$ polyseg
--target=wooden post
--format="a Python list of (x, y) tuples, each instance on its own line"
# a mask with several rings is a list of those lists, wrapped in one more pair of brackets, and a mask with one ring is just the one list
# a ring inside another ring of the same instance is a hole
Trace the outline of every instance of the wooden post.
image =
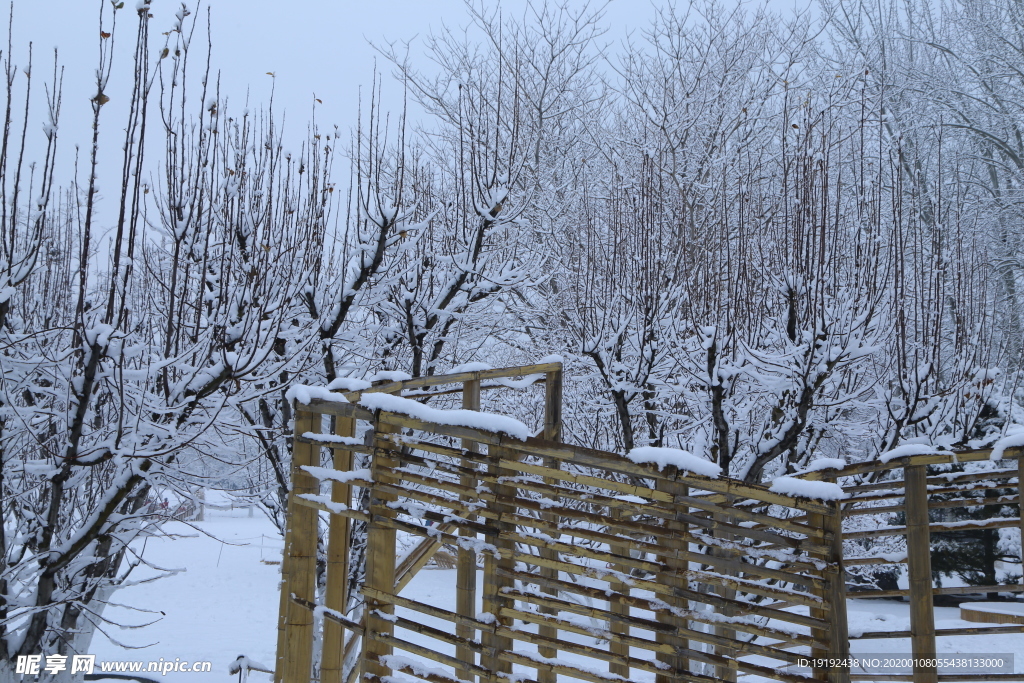
[[(456, 610), (459, 615), (475, 619), (476, 615), (477, 570), (476, 553), (472, 548), (458, 548)], [(469, 380), (463, 384), (462, 409), (480, 411), (480, 380)], [(460, 646), (456, 648), (456, 658), (461, 662), (476, 664), (476, 653), (472, 648)], [(460, 623), (456, 627), (456, 636), (467, 639), (476, 639), (476, 629)], [(465, 681), (472, 681), (476, 678), (469, 668), (456, 670), (456, 677)], [(460, 484), (465, 487), (475, 487), (477, 483), (476, 478), (470, 475), (463, 475), (460, 479)], [(479, 448), (477, 443), (464, 439), (461, 444), (463, 449), (476, 452)], [(461, 536), (476, 538), (476, 532), (464, 527), (459, 532)], [(463, 467), (472, 468), (476, 466), (464, 458), (461, 463)], [(470, 496), (461, 496), (463, 502), (471, 502)]]
[[(512, 608), (515, 602), (507, 596), (503, 589), (514, 587), (514, 582), (510, 577), (516, 564), (513, 559), (514, 541), (498, 538), (501, 533), (509, 534), (515, 531), (515, 525), (507, 521), (508, 515), (513, 512), (516, 493), (515, 485), (497, 484), (492, 487), (496, 500), (492, 509), (501, 516), (488, 525), (488, 532), (485, 536), (486, 542), (496, 549), (485, 551), (483, 602), (483, 612), (490, 614), (494, 624), (512, 626), (512, 620), (501, 616), (502, 608)], [(489, 631), (482, 631), (482, 642), (485, 649), (481, 656), (481, 665), (494, 674), (512, 674), (512, 663), (498, 659), (497, 653), (512, 650), (512, 638)], [(498, 459), (513, 457), (513, 452), (493, 445), (488, 447), (491, 462), (489, 472), (499, 477), (516, 477), (516, 473), (498, 466)], [(500, 555), (495, 557), (495, 551)]]
[[(904, 478), (908, 561), (912, 651), (915, 660), (935, 658), (936, 653), (930, 549), (930, 539), (926, 465), (910, 465), (905, 467)], [(914, 679), (916, 683), (937, 683), (938, 677), (936, 667), (914, 666)]]
[[(688, 525), (680, 518), (689, 511), (685, 503), (679, 501), (679, 497), (685, 498), (689, 496), (689, 487), (681, 483), (658, 479), (657, 488), (673, 496), (677, 500), (673, 503), (676, 519), (665, 519), (666, 536), (678, 536), (681, 542), (681, 548), (685, 551), (689, 545)], [(688, 590), (688, 582), (685, 574), (689, 569), (689, 561), (679, 558), (679, 549), (667, 553), (658, 559), (670, 571), (657, 575), (657, 583), (677, 589)], [(688, 659), (680, 654), (670, 654), (658, 653), (657, 660), (669, 667), (665, 672), (656, 676), (656, 683), (672, 683), (678, 680), (681, 675), (689, 673)], [(656, 633), (657, 643), (666, 643), (682, 651), (688, 650), (688, 639), (671, 633)], [(657, 621), (678, 628), (689, 628), (689, 621), (664, 610), (659, 610), (657, 614)], [(689, 604), (686, 598), (676, 595), (672, 597), (665, 596), (665, 601), (672, 607), (684, 610), (688, 610)], [(723, 671), (719, 668), (717, 677), (721, 680), (736, 680), (723, 677)]]
[[(615, 635), (622, 635), (629, 636), (631, 630), (628, 624), (617, 621), (612, 621), (610, 628), (613, 635), (609, 647), (610, 652), (620, 659), (614, 660), (609, 664), (609, 672), (628, 680), (630, 676), (630, 668), (626, 661), (630, 653), (630, 646), (617, 639)], [(612, 615), (625, 616), (630, 615), (630, 606), (624, 602), (612, 601), (609, 605), (609, 610)], [(613, 579), (609, 581), (609, 589), (624, 596), (630, 594), (630, 588), (628, 584)], [(629, 556), (629, 545), (610, 545), (610, 552), (622, 556)], [(628, 515), (619, 509), (610, 509), (609, 513), (612, 520), (618, 521), (623, 519)], [(621, 564), (615, 566), (615, 570), (622, 573), (629, 573), (629, 568)]]
[(275, 672), (275, 681), (282, 683), (308, 683), (311, 674), (313, 639), (313, 616), (310, 610), (295, 604), (291, 599), (291, 594), (310, 603), (315, 601), (316, 562), (318, 513), (312, 508), (296, 505), (293, 500), (299, 495), (319, 492), (319, 481), (299, 468), (319, 465), (319, 448), (300, 440), (300, 435), (309, 432), (320, 433), (322, 416), (318, 414), (296, 410), (295, 417), (291, 478), (292, 485), (286, 515), (285, 547), (283, 560), (279, 625)]
[[(542, 436), (545, 440), (559, 442), (562, 438), (562, 415), (563, 373), (560, 369), (546, 373), (545, 390), (545, 422)], [(542, 669), (537, 672), (538, 683), (556, 683), (558, 676), (556, 672)], [(539, 636), (558, 639), (558, 628), (542, 624), (538, 628)], [(546, 522), (556, 526), (560, 521), (555, 511), (543, 511), (539, 517)], [(547, 560), (558, 561), (560, 556), (557, 551), (547, 548), (540, 548), (539, 555)], [(558, 579), (558, 571), (550, 567), (541, 567), (539, 570), (541, 578)], [(557, 658), (557, 649), (550, 647), (539, 647), (538, 652), (542, 657)], [(544, 457), (543, 464), (546, 468), (556, 469), (561, 466), (561, 461), (552, 457)], [(560, 485), (558, 481), (550, 477), (544, 477), (544, 484), (552, 486)], [(545, 607), (540, 609), (540, 613), (554, 615), (557, 610)], [(557, 595), (557, 591), (545, 589), (546, 593)]]
[[(843, 560), (842, 531), (842, 511), (840, 502), (829, 503), (832, 512), (827, 515), (813, 513), (808, 516), (808, 523), (810, 527), (833, 533), (833, 538), (827, 551), (817, 556), (837, 568), (837, 574), (825, 574), (825, 585), (819, 594), (825, 606), (821, 609), (811, 608), (810, 615), (827, 622), (829, 626), (828, 634), (822, 630), (812, 629), (812, 634), (815, 638), (829, 643), (828, 650), (812, 649), (811, 658), (843, 658), (849, 656), (849, 643), (845, 575)], [(850, 669), (834, 668), (829, 670), (815, 669), (814, 674), (816, 680), (826, 680), (832, 683), (849, 683)], [(835, 477), (825, 477), (823, 481), (836, 482)]]
[(1021, 540), (1020, 544), (1021, 550), (1022, 574), (1022, 582), (1024, 582), (1024, 451), (1018, 457), (1018, 506), (1019, 524), (1021, 535)]
[(560, 369), (555, 371), (551, 371), (546, 374), (545, 391), (545, 423), (543, 437), (546, 440), (560, 442), (562, 437), (562, 405), (563, 383), (563, 371)]
[[(719, 680), (730, 683), (735, 683), (738, 669), (722, 665), (717, 667), (716, 675)], [(736, 641), (736, 630), (725, 626), (715, 626), (715, 635), (730, 641)], [(717, 588), (717, 594), (729, 600), (736, 600), (736, 589), (722, 585)], [(711, 554), (720, 557), (735, 559), (737, 553), (723, 548), (714, 547), (709, 550)], [(735, 660), (736, 653), (733, 649), (715, 645), (716, 654)], [(715, 521), (728, 524), (732, 522), (732, 517), (727, 514), (719, 513), (714, 513), (712, 517)], [(713, 537), (729, 541), (733, 540), (733, 535), (716, 529), (713, 533)], [(724, 607), (719, 610), (726, 617), (736, 616), (734, 607)], [(731, 570), (723, 570), (719, 573), (725, 576), (730, 576), (736, 573)], [(727, 505), (732, 505), (734, 501), (732, 495), (727, 498)]]
[[(383, 526), (375, 520), (378, 513), (388, 514), (387, 503), (397, 500), (397, 495), (381, 492), (375, 487), (370, 496), (370, 520), (367, 526), (365, 586), (389, 595), (394, 592), (396, 576), (396, 531)], [(361, 662), (361, 676), (382, 677), (392, 675), (392, 670), (378, 662), (379, 657), (392, 654), (392, 646), (374, 638), (372, 634), (379, 633), (393, 635), (394, 623), (376, 613), (389, 615), (394, 613), (394, 605), (376, 599), (366, 598), (363, 625), (365, 629)], [(389, 470), (399, 465), (389, 450), (376, 446), (375, 440), (371, 468), (373, 483), (395, 485), (399, 483)], [(374, 435), (397, 432), (397, 428), (374, 419)]]
[[(325, 607), (343, 613), (347, 610), (349, 574), (350, 532), (350, 518), (339, 515), (330, 515), (327, 555)], [(323, 651), (321, 665), (321, 683), (342, 683), (342, 673), (345, 631), (340, 624), (325, 618), (323, 626)], [(353, 466), (353, 453), (347, 450), (333, 449), (333, 468), (339, 471), (351, 471)], [(351, 485), (336, 481), (332, 484), (332, 502), (351, 506)], [(356, 420), (351, 418), (334, 417), (335, 435), (354, 438), (356, 430)]]
[[(845, 569), (843, 558), (842, 506), (838, 500), (828, 505), (834, 510), (831, 514), (823, 517), (823, 530), (833, 534), (828, 562), (836, 567), (837, 572), (826, 578), (827, 582), (824, 598), (829, 608), (830, 648), (828, 656), (840, 659), (848, 658), (850, 653), (848, 623)], [(850, 683), (850, 668), (834, 668), (829, 673), (829, 683)], [(836, 479), (832, 477), (824, 480), (836, 483)]]

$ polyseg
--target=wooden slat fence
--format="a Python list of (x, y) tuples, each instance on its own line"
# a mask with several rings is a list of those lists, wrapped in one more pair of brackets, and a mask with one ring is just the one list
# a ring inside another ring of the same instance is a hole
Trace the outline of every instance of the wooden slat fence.
[[(320, 647), (319, 681), (341, 683), (346, 656), (359, 657), (355, 673), (363, 680), (386, 681), (395, 674), (426, 681), (521, 682), (653, 680), (657, 683), (733, 681), (742, 676), (788, 682), (849, 680), (848, 670), (796, 670), (794, 649), (826, 656), (848, 652), (839, 503), (798, 498), (737, 481), (633, 462), (622, 455), (560, 443), (562, 368), (556, 363), (395, 382), (336, 397), (315, 391), (296, 403), (293, 484), (286, 535), (276, 682), (307, 683), (314, 677), (314, 647)], [(499, 418), (401, 408), (411, 403), (360, 402), (369, 392), (439, 396), (461, 392), (464, 409), (479, 410), (481, 391), (495, 387), (493, 379), (531, 377), (545, 385), (544, 423), (533, 434), (511, 434)], [(458, 548), (454, 604), (442, 605), (401, 590), (438, 547)], [(346, 613), (351, 519), (368, 523), (363, 617)], [(316, 519), (324, 512), (330, 517), (325, 604), (315, 604)], [(422, 539), (414, 552), (396, 565), (397, 533)], [(369, 509), (355, 509), (352, 487), (370, 488)], [(352, 471), (352, 452), (370, 455), (370, 471)], [(335, 472), (319, 469), (321, 448), (333, 449)], [(355, 440), (358, 420), (373, 426), (366, 442)], [(324, 616), (322, 639), (314, 638), (315, 613)], [(326, 434), (324, 415), (333, 418), (333, 434)]]
[[(855, 598), (908, 598), (910, 605), (910, 631), (861, 632), (852, 640), (908, 639), (915, 662), (926, 662), (945, 650), (937, 647), (937, 638), (1016, 633), (1024, 633), (1024, 627), (1002, 626), (967, 628), (935, 628), (934, 596), (1024, 592), (1023, 584), (936, 587), (933, 582), (931, 534), (964, 532), (985, 529), (1024, 528), (1019, 509), (1024, 478), (1024, 460), (1021, 448), (1008, 448), (993, 462), (991, 449), (931, 453), (858, 463), (838, 469), (827, 469), (802, 475), (804, 479), (839, 481), (848, 497), (842, 504), (843, 519), (850, 520), (868, 515), (890, 515), (901, 513), (906, 521), (903, 525), (880, 524), (874, 529), (846, 530), (841, 537), (849, 540), (897, 536), (906, 537), (906, 553), (902, 556), (844, 558), (844, 566), (887, 565), (906, 566), (909, 588), (890, 590), (860, 590), (849, 594)], [(978, 672), (974, 674), (942, 674), (933, 667), (917, 666), (912, 674), (889, 674), (884, 680), (939, 683), (943, 681), (1024, 681), (1024, 674)], [(930, 511), (962, 507), (996, 507), (1004, 509), (1008, 506), (1017, 507), (1015, 514), (981, 521), (946, 522), (930, 520)], [(928, 466), (990, 462), (985, 471), (928, 474)], [(854, 680), (883, 680), (875, 675), (853, 675)], [(1010, 495), (998, 493), (1009, 489), (1016, 492)], [(871, 477), (883, 480), (865, 483)]]

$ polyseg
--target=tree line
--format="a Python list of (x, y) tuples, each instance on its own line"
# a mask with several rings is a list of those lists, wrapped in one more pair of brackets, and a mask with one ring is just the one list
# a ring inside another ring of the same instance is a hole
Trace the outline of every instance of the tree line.
[[(62, 74), (56, 60), (47, 82), (3, 52), (5, 111), (0, 154), (0, 673), (21, 654), (86, 653), (110, 595), (146, 559), (135, 542), (159, 530), (148, 503), (167, 490), (187, 500), (198, 486), (221, 485), (260, 504), (280, 526), (289, 484), (290, 408), (284, 394), (295, 382), (343, 389), (373, 378), (438, 374), (471, 361), (512, 366), (557, 352), (567, 363), (565, 439), (619, 451), (650, 445), (682, 448), (719, 464), (730, 476), (756, 483), (805, 469), (821, 457), (861, 460), (907, 443), (984, 447), (1020, 419), (1022, 203), (1024, 160), (1024, 11), (1009, 0), (967, 0), (929, 5), (822, 0), (817, 19), (705, 1), (663, 8), (621, 45), (607, 44), (601, 6), (539, 1), (517, 16), (486, 3), (467, 3), (468, 32), (443, 29), (424, 38), (419, 61), (400, 45), (375, 46), (394, 72), (366, 89), (353, 130), (310, 128), (298, 152), (288, 153), (275, 111), (233, 112), (208, 61), (194, 74), (203, 36), (190, 6), (168, 18), (144, 1), (136, 11), (114, 3), (103, 9), (100, 55), (90, 110), (93, 134), (67, 168), (57, 168)], [(135, 45), (129, 91), (111, 101), (112, 43), (127, 32)], [(399, 88), (422, 115), (381, 111), (382, 87)], [(101, 198), (96, 169), (109, 158), (120, 164), (114, 192)], [(509, 402), (490, 407), (530, 420), (534, 407)], [(113, 106), (123, 107), (124, 131), (106, 123)]]

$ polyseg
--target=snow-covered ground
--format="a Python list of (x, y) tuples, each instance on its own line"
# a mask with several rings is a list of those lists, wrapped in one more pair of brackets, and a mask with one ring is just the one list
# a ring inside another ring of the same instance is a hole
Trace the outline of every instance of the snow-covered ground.
[[(167, 569), (182, 569), (179, 573), (158, 581), (131, 586), (115, 594), (114, 601), (157, 612), (154, 616), (111, 606), (105, 616), (121, 624), (139, 624), (160, 616), (159, 621), (142, 629), (106, 626), (113, 639), (140, 649), (126, 650), (98, 633), (91, 649), (99, 661), (131, 660), (142, 661), (212, 661), (212, 673), (172, 673), (150, 676), (171, 683), (229, 682), (228, 666), (239, 655), (273, 666), (276, 641), (279, 565), (265, 563), (279, 561), (283, 541), (268, 520), (258, 513), (250, 519), (245, 509), (208, 511), (206, 521), (191, 526), (177, 522), (166, 527), (170, 537), (151, 540), (145, 554), (150, 562)], [(900, 631), (909, 630), (909, 605), (893, 601), (849, 600), (850, 633), (873, 631)], [(1024, 634), (939, 638), (939, 654), (1016, 654), (1015, 671), (1024, 673)], [(428, 570), (420, 572), (404, 593), (422, 602), (451, 609), (455, 601), (455, 570)], [(878, 653), (909, 654), (910, 646), (907, 640), (854, 640), (853, 653)], [(960, 620), (958, 608), (936, 607), (936, 628), (983, 626)], [(592, 645), (596, 639), (563, 633), (563, 637)], [(647, 681), (651, 676), (634, 671), (634, 680)], [(139, 567), (135, 580), (153, 574)], [(267, 679), (265, 674), (253, 674), (253, 682)], [(449, 630), (446, 622), (428, 624)], [(419, 639), (416, 635), (403, 633), (402, 638)], [(742, 681), (756, 681), (757, 677), (743, 676)], [(400, 616), (412, 616), (404, 610), (397, 610)], [(634, 656), (643, 656), (642, 651), (634, 650)], [(573, 662), (570, 655), (559, 656)]]
[[(148, 561), (165, 569), (182, 569), (179, 573), (153, 582), (131, 586), (116, 592), (112, 601), (158, 612), (152, 615), (110, 606), (104, 616), (120, 624), (139, 624), (160, 617), (158, 622), (141, 629), (125, 629), (109, 625), (104, 627), (116, 641), (144, 649), (125, 650), (98, 633), (91, 648), (98, 661), (132, 660), (149, 662), (158, 660), (211, 661), (212, 673), (170, 673), (156, 678), (171, 683), (229, 680), (228, 666), (240, 653), (272, 666), (276, 644), (280, 565), (263, 563), (262, 559), (279, 563), (283, 542), (275, 527), (260, 512), (249, 518), (245, 509), (207, 511), (206, 520), (193, 526), (176, 522), (164, 526), (169, 538), (149, 540), (145, 555)], [(137, 580), (157, 573), (139, 566), (132, 578)]]

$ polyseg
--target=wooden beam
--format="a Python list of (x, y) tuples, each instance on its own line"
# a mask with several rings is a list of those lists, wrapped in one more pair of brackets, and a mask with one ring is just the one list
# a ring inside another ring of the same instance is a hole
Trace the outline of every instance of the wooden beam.
[[(630, 627), (627, 621), (622, 619), (612, 619), (610, 629), (613, 635), (609, 644), (609, 650), (616, 658), (609, 664), (609, 672), (628, 680), (630, 676), (630, 668), (628, 662), (630, 654), (630, 646), (622, 639), (630, 637)], [(609, 611), (612, 615), (620, 617), (630, 615), (630, 602), (626, 600), (616, 600), (609, 603)], [(630, 592), (630, 586), (613, 575), (609, 580), (609, 588), (612, 593), (629, 597)], [(612, 554), (623, 556), (628, 555), (630, 548), (628, 544), (608, 544)], [(627, 514), (620, 508), (610, 508), (609, 513), (614, 523), (620, 522)], [(618, 574), (629, 574), (629, 568), (621, 564), (616, 564), (612, 566)], [(556, 569), (550, 568), (549, 573), (553, 574), (556, 581), (558, 573)]]

